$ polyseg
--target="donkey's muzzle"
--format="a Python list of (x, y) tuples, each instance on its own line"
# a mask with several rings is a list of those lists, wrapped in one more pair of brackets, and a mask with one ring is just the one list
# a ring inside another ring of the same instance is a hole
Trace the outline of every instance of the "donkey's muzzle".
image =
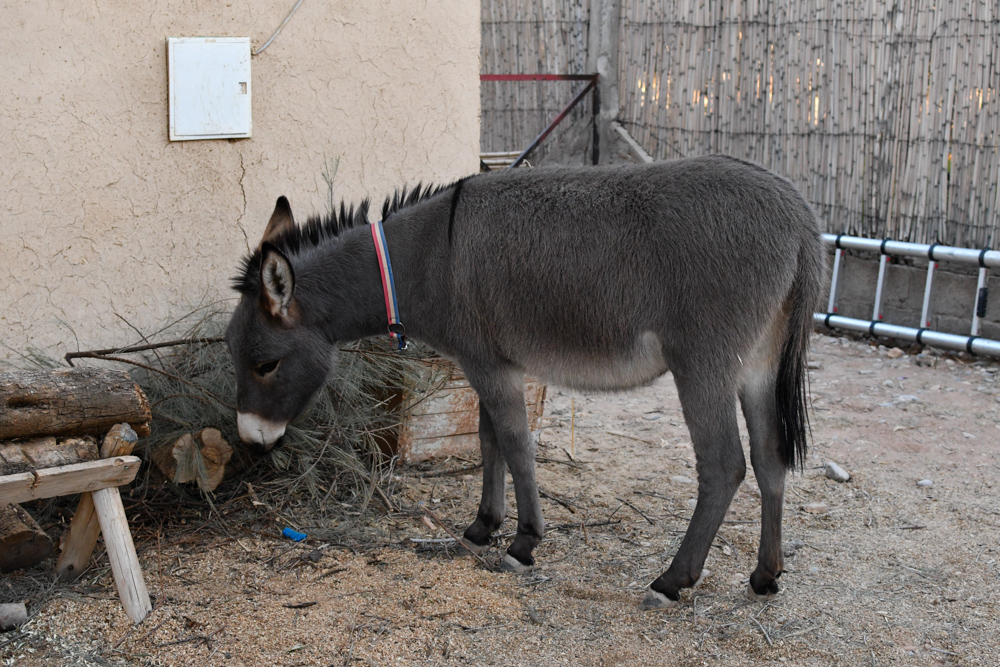
[(287, 422), (275, 422), (258, 416), (252, 413), (241, 413), (237, 414), (237, 423), (239, 435), (242, 441), (247, 444), (255, 447), (260, 453), (267, 453), (274, 445), (285, 433)]

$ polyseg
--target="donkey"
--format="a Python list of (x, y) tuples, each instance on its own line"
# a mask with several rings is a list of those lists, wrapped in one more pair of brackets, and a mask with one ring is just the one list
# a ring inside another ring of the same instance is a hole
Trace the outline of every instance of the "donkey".
[[(652, 583), (642, 608), (658, 608), (677, 603), (680, 591), (697, 583), (712, 542), (746, 470), (736, 413), (739, 398), (749, 432), (751, 460), (762, 495), (760, 554), (747, 591), (751, 596), (774, 596), (782, 569), (781, 522), (786, 470), (804, 462), (807, 432), (805, 356), (826, 265), (817, 220), (807, 203), (788, 181), (757, 165), (721, 155), (636, 166), (509, 170), (472, 176), (441, 188), (398, 193), (383, 205), (384, 236), (381, 245), (367, 218), (369, 203), (296, 227), (288, 201), (280, 197), (258, 248), (246, 258), (234, 285), (242, 296), (225, 333), (237, 379), (238, 430), (243, 441), (267, 452), (325, 382), (338, 344), (387, 332), (416, 338), (459, 365), (479, 397), (479, 430), (483, 467), (482, 495), (477, 515), (463, 539), (477, 553), (487, 548), (505, 516), (505, 470), (512, 473), (518, 515), (516, 535), (503, 558), (504, 569), (521, 573), (535, 565), (532, 553), (545, 533), (534, 469), (536, 445), (527, 423), (523, 392), (524, 374), (576, 390), (622, 390), (643, 386), (672, 371), (697, 461), (698, 501), (685, 536), (669, 568)], [(379, 271), (384, 254), (391, 268)]]

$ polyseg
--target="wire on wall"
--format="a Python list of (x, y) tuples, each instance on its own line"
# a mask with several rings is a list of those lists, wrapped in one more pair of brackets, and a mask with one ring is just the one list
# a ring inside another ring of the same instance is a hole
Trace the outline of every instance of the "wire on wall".
[(278, 35), (301, 5), (304, 0), (297, 0), (297, 2), (282, 22), (266, 42), (251, 55), (256, 56), (263, 52), (272, 42)]

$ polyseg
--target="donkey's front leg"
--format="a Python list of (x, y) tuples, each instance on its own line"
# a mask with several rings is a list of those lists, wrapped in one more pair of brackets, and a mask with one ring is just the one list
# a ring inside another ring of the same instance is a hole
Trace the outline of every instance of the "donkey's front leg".
[[(535, 476), (535, 441), (529, 430), (524, 402), (523, 375), (512, 370), (505, 370), (477, 373), (466, 369), (467, 378), (480, 396), (480, 415), (486, 414), (492, 427), (496, 443), (512, 475), (518, 512), (517, 533), (503, 560), (503, 567), (509, 571), (522, 572), (534, 566), (532, 551), (543, 538), (544, 526)], [(489, 481), (484, 459), (484, 503), (486, 498), (488, 484), (492, 484), (491, 489), (502, 488), (502, 484), (497, 485), (495, 480)], [(478, 517), (470, 530), (480, 522)]]
[(481, 500), (476, 519), (466, 530), (463, 537), (467, 545), (475, 553), (481, 553), (489, 547), (493, 533), (499, 528), (505, 517), (505, 484), (506, 464), (498, 444), (495, 431), (489, 414), (480, 402), (479, 411), (479, 434), (483, 468), (483, 480)]

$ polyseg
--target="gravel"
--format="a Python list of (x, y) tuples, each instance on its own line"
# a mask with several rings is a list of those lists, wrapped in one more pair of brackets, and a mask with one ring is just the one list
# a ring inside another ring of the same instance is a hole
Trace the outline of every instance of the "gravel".
[[(867, 665), (995, 665), (1000, 649), (1000, 496), (997, 491), (1000, 408), (992, 395), (974, 391), (979, 370), (960, 357), (934, 355), (935, 365), (908, 364), (909, 354), (891, 360), (864, 341), (815, 335), (811, 387), (812, 444), (805, 472), (787, 480), (781, 592), (767, 603), (748, 600), (744, 592), (756, 562), (761, 510), (750, 466), (705, 564), (714, 573), (670, 610), (639, 612), (646, 587), (671, 562), (690, 517), (691, 485), (670, 483), (670, 477), (696, 478), (694, 459), (670, 377), (637, 392), (611, 396), (550, 391), (547, 415), (569, 408), (571, 399), (593, 416), (594, 425), (575, 424), (575, 461), (566, 461), (571, 429), (556, 416), (540, 431), (538, 483), (554, 500), (542, 498), (549, 532), (536, 551), (537, 568), (521, 576), (496, 572), (502, 551), (495, 547), (478, 560), (449, 542), (412, 542), (449, 538), (436, 520), (430, 528), (415, 510), (356, 517), (356, 524), (299, 509), (246, 506), (203, 528), (170, 520), (137, 536), (136, 543), (155, 607), (150, 619), (132, 629), (121, 610), (103, 554), (77, 584), (50, 586), (43, 570), (5, 576), (7, 590), (35, 590), (25, 597), (30, 618), (17, 635), (0, 635), (0, 659), (6, 665), (248, 665), (407, 665), (411, 664), (580, 665), (663, 664), (712, 667)], [(393, 502), (404, 509), (426, 502), (450, 531), (459, 530), (475, 515), (480, 481), (461, 475), (422, 476), (426, 468), (401, 469)], [(921, 401), (881, 407), (874, 399), (905, 365), (904, 390)], [(832, 484), (818, 471), (830, 460), (851, 471), (851, 484)], [(276, 536), (289, 523), (311, 536), (300, 545)], [(468, 467), (469, 462), (444, 461), (434, 471)], [(935, 480), (931, 489), (916, 488), (914, 479)], [(501, 543), (509, 542), (514, 523), (507, 521)], [(652, 423), (642, 416), (655, 411), (664, 417)], [(800, 512), (800, 508), (826, 506), (824, 512)], [(615, 437), (608, 428), (635, 438)]]

